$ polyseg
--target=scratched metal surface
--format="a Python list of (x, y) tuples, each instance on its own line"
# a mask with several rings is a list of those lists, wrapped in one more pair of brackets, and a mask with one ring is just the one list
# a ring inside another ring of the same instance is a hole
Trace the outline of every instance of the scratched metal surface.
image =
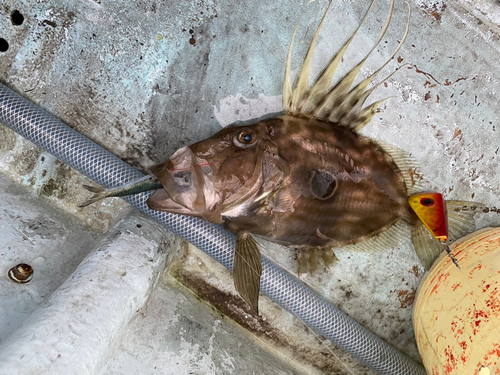
[[(231, 1), (167, 1), (109, 2), (104, 0), (75, 2), (60, 0), (45, 2), (5, 0), (0, 6), (0, 35), (9, 45), (8, 51), (0, 52), (0, 80), (142, 171), (166, 158), (178, 148), (209, 136), (225, 125), (280, 111), (285, 56), (293, 29), (305, 5), (305, 1), (254, 1), (235, 7)], [(373, 100), (393, 96), (365, 130), (365, 134), (397, 146), (409, 152), (419, 161), (423, 175), (432, 187), (450, 199), (469, 199), (480, 201), (493, 208), (499, 206), (500, 185), (497, 177), (500, 141), (497, 100), (500, 77), (500, 5), (492, 0), (450, 2), (446, 1), (412, 0), (411, 34), (397, 57), (383, 72), (388, 73), (403, 64), (410, 64), (411, 69), (404, 68), (376, 91)], [(418, 359), (411, 326), (411, 308), (414, 294), (423, 271), (409, 240), (382, 254), (362, 254), (339, 251), (340, 264), (304, 280), (341, 309), (373, 332), (413, 358)], [(0, 125), (0, 171), (23, 185), (31, 186), (42, 198), (75, 215), (91, 227), (107, 228), (118, 210), (126, 204), (116, 199), (82, 210), (75, 207), (87, 197), (80, 185), (90, 182)], [(368, 6), (364, 1), (339, 1), (334, 3), (319, 40), (312, 70), (316, 73), (356, 27)], [(380, 0), (339, 68), (346, 72), (349, 62), (358, 59), (371, 47), (387, 13), (388, 1)], [(397, 1), (393, 22), (386, 36), (361, 73), (366, 76), (389, 56), (403, 33), (407, 7), (403, 1)], [(310, 5), (297, 36), (294, 63), (295, 70), (326, 5), (322, 0)], [(193, 269), (191, 275), (202, 273), (206, 284), (222, 288), (220, 278), (231, 279), (208, 260), (202, 260), (203, 272)], [(295, 268), (294, 254), (278, 246), (265, 244), (268, 254), (293, 272)], [(500, 225), (500, 216), (494, 210), (477, 216), (477, 227)], [(289, 326), (300, 332), (286, 312), (269, 312), (275, 321), (290, 322)], [(17, 8), (25, 17), (23, 25), (14, 25), (10, 16)]]

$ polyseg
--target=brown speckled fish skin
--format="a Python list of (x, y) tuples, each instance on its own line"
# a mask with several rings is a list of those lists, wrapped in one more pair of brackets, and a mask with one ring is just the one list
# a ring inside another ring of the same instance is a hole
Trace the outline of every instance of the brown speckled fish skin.
[[(262, 122), (273, 135), (269, 138), (276, 146), (279, 157), (286, 161), (289, 167), (289, 173), (276, 191), (266, 200), (254, 205), (251, 214), (227, 219), (226, 226), (233, 231), (246, 230), (267, 239), (296, 247), (336, 247), (363, 241), (387, 229), (400, 219), (415, 225), (417, 219), (407, 202), (407, 192), (403, 177), (391, 157), (376, 144), (346, 128), (321, 121), (288, 116)], [(319, 195), (318, 187), (312, 187), (311, 182), (331, 175), (336, 177), (336, 189), (332, 195), (323, 200)]]
[[(414, 225), (419, 221), (408, 203), (406, 186), (402, 175), (390, 155), (375, 143), (345, 127), (323, 121), (286, 115), (256, 123), (250, 126), (235, 126), (224, 129), (210, 138), (188, 147), (190, 158), (197, 161), (190, 164), (191, 170), (210, 171), (210, 176), (202, 172), (204, 180), (211, 182), (213, 191), (202, 184), (197, 185), (192, 182), (191, 191), (197, 190), (196, 198), (184, 200), (180, 203), (189, 209), (185, 214), (205, 218), (213, 222), (222, 224), (234, 233), (247, 232), (275, 242), (299, 248), (326, 247), (337, 247), (366, 240), (387, 229), (400, 219)], [(168, 161), (153, 168), (153, 172), (165, 186), (169, 185), (171, 173), (188, 172), (185, 166)], [(176, 203), (160, 190), (148, 200), (150, 208), (171, 211)], [(251, 130), (257, 140), (249, 147), (239, 147), (233, 140), (242, 129)], [(253, 193), (235, 206), (228, 205), (228, 201), (236, 199), (249, 191)], [(205, 199), (206, 205), (196, 205), (194, 201), (201, 202), (200, 195), (216, 196), (215, 200)]]

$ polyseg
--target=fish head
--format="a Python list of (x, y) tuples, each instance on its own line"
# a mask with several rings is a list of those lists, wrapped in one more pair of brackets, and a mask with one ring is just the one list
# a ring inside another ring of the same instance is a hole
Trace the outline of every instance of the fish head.
[(237, 208), (247, 207), (273, 190), (282, 182), (288, 171), (288, 164), (279, 156), (276, 144), (272, 141), (271, 136), (273, 130), (272, 123), (268, 120), (248, 126), (232, 126), (225, 128), (211, 137), (190, 146), (184, 147), (175, 152), (169, 160), (152, 168), (152, 172), (160, 181), (164, 188), (156, 191), (148, 200), (148, 205), (151, 209), (199, 217), (215, 223), (223, 223), (224, 214)]

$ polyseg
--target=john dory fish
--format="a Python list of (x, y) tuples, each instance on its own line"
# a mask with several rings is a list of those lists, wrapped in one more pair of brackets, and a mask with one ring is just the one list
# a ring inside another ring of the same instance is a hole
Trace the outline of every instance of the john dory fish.
[[(106, 197), (127, 195), (149, 190), (156, 190), (147, 202), (151, 209), (198, 217), (222, 225), (237, 235), (233, 272), (236, 288), (242, 297), (257, 311), (261, 271), (261, 256), (253, 235), (299, 249), (298, 272), (315, 269), (321, 262), (329, 266), (336, 258), (331, 248), (344, 246), (370, 251), (382, 250), (406, 237), (410, 226), (415, 248), (424, 266), (429, 267), (443, 248), (420, 221), (408, 203), (408, 196), (421, 191), (423, 187), (413, 178), (414, 164), (406, 153), (392, 146), (384, 145), (359, 134), (375, 113), (383, 100), (364, 106), (366, 99), (379, 84), (367, 89), (372, 80), (398, 52), (408, 33), (409, 17), (405, 33), (401, 42), (384, 66), (352, 88), (355, 79), (364, 63), (386, 33), (393, 11), (395, 0), (391, 0), (389, 13), (374, 47), (351, 71), (331, 87), (335, 71), (356, 31), (310, 87), (308, 80), (313, 52), (326, 12), (313, 38), (293, 88), (291, 82), (291, 53), (296, 30), (293, 35), (286, 62), (283, 96), (284, 115), (245, 126), (230, 126), (205, 140), (180, 149), (168, 160), (150, 169), (153, 175), (114, 189), (86, 188), (96, 193), (84, 206)], [(473, 211), (461, 210), (462, 206), (475, 207), (475, 203), (448, 201), (450, 238), (457, 238), (471, 230)], [(361, 25), (365, 21), (374, 5), (373, 1)]]

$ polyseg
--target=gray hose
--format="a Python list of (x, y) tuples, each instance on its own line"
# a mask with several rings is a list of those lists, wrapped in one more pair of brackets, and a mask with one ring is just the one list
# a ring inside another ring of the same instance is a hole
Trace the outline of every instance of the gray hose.
[[(294, 277), (284, 271), (264, 256), (261, 283), (261, 292), (290, 312), (298, 317), (311, 328), (356, 357), (362, 362), (376, 370), (379, 374), (396, 375), (417, 374), (426, 375), (425, 370), (348, 317), (321, 297), (313, 292)], [(143, 176), (142, 174), (118, 158), (70, 128), (46, 112), (0, 84), (0, 121), (21, 135), (103, 186), (111, 187), (123, 184)], [(150, 193), (142, 193), (137, 195), (123, 198), (136, 207), (214, 258), (228, 269), (232, 271), (234, 250), (236, 239), (234, 235), (201, 219), (150, 210), (145, 203)]]

